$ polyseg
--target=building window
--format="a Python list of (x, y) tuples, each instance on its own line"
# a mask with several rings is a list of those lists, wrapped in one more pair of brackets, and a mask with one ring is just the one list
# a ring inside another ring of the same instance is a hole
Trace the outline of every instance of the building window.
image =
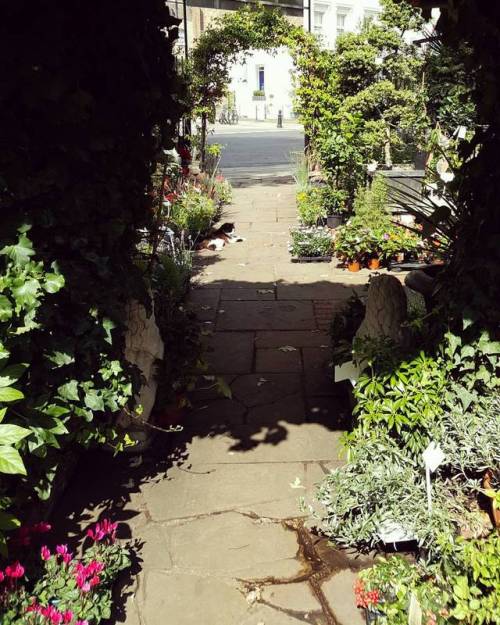
[(265, 89), (265, 75), (264, 66), (259, 66), (257, 69), (257, 87), (259, 91), (264, 91)]
[(336, 32), (338, 36), (346, 31), (346, 22), (348, 13), (346, 9), (342, 10), (337, 10), (336, 21)]
[(315, 10), (314, 13), (314, 26), (313, 26), (315, 34), (322, 34), (323, 30), (323, 22), (325, 14), (325, 11), (319, 10)]

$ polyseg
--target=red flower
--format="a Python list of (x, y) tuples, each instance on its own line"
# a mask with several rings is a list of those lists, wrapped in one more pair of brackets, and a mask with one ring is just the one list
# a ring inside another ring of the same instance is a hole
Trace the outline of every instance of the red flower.
[(46, 561), (50, 559), (51, 555), (51, 553), (47, 546), (46, 547), (45, 545), (41, 547), (41, 556), (42, 560)]

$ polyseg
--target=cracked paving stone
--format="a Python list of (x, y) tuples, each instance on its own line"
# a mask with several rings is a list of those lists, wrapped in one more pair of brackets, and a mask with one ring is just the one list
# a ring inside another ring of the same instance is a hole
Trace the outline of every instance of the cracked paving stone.
[(152, 519), (156, 521), (167, 521), (175, 519), (185, 519), (233, 510), (255, 511), (258, 507), (260, 516), (269, 516), (278, 505), (286, 510), (285, 516), (297, 516), (299, 491), (289, 488), (297, 476), (304, 483), (305, 472), (303, 463), (260, 463), (258, 464), (203, 464), (169, 469), (166, 478), (156, 483), (147, 483), (141, 486)]
[(365, 620), (361, 610), (356, 607), (356, 602), (354, 592), (354, 584), (358, 574), (348, 569), (343, 570), (336, 574), (327, 581), (322, 584), (321, 589), (339, 625), (365, 625)]
[(144, 625), (236, 625), (243, 622), (244, 617), (248, 610), (248, 605), (243, 595), (236, 587), (225, 581), (208, 577), (177, 573), (171, 574), (152, 570), (146, 575), (143, 604), (141, 609)]
[(298, 545), (295, 533), (284, 528), (279, 521), (275, 521), (255, 519), (245, 515), (231, 512), (219, 515), (197, 519), (178, 525), (166, 527), (172, 547), (172, 558), (174, 566), (178, 571), (184, 569), (193, 573), (250, 579), (268, 576), (283, 578), (292, 578), (300, 572), (302, 565), (295, 557), (298, 551)]

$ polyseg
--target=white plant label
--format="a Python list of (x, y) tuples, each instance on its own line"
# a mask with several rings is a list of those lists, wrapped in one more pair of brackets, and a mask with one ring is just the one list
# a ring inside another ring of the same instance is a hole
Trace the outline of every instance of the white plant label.
[(444, 460), (445, 456), (438, 443), (432, 440), (426, 449), (423, 454), (426, 471), (426, 485), (428, 508), (429, 515), (432, 510), (432, 499), (431, 476), (431, 472), (434, 472)]
[(426, 468), (433, 472), (441, 465), (445, 457), (444, 453), (440, 447), (439, 444), (432, 440), (428, 446), (423, 453), (423, 457), (425, 464)]
[(349, 361), (341, 365), (335, 366), (334, 372), (334, 376), (335, 382), (339, 382), (345, 380), (350, 380), (353, 385), (354, 386), (359, 377), (361, 370), (354, 362)]
[(422, 619), (423, 615), (421, 606), (417, 598), (412, 591), (410, 598), (409, 608), (408, 615), (408, 625), (422, 625)]

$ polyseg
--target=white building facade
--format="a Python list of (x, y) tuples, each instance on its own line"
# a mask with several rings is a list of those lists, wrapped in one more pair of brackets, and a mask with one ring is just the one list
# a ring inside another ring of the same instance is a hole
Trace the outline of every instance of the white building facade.
[[(286, 49), (278, 49), (274, 55), (263, 51), (254, 51), (232, 67), (230, 91), (232, 95), (230, 100), (240, 117), (257, 120), (272, 119), (276, 121), (280, 110), (285, 120), (293, 117), (293, 85), (292, 78), (294, 69), (290, 55)], [(381, 10), (378, 0), (311, 0), (311, 15), (305, 1), (305, 6), (303, 23), (304, 29), (316, 34), (327, 48), (333, 49), (338, 35), (344, 32), (357, 32), (365, 19), (375, 19)]]

